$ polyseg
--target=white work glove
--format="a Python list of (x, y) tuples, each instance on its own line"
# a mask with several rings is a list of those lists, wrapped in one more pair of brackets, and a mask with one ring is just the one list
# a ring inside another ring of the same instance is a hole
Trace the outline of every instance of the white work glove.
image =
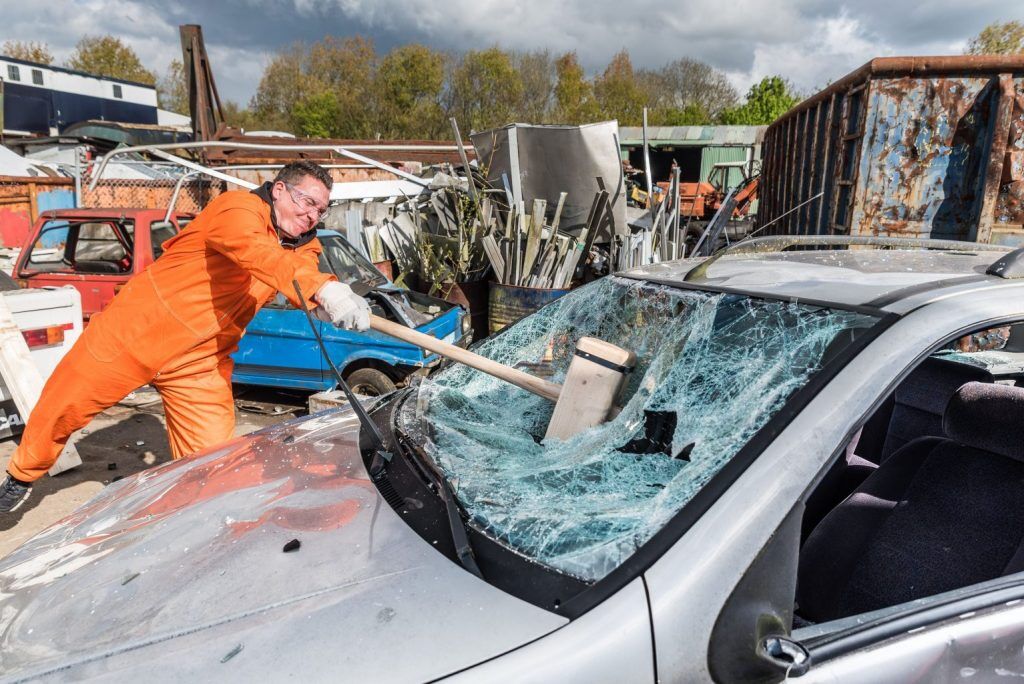
[(317, 318), (343, 328), (364, 331), (370, 328), (370, 308), (365, 299), (355, 294), (348, 285), (337, 281), (327, 281), (317, 292), (314, 297), (318, 305), (314, 311)]

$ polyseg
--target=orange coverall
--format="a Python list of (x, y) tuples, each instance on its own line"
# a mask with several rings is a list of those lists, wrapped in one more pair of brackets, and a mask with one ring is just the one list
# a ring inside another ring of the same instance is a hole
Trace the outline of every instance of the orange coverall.
[(315, 239), (293, 250), (282, 247), (272, 222), (270, 205), (254, 193), (233, 190), (216, 197), (180, 234), (165, 242), (162, 256), (125, 285), (104, 311), (93, 316), (83, 334), (54, 370), (29, 418), (20, 443), (7, 469), (17, 479), (31, 482), (44, 475), (55, 462), (71, 434), (138, 387), (151, 383), (162, 396), (172, 457), (177, 459), (232, 437), (235, 423), (231, 379), (233, 364), (230, 357), (254, 314), (280, 290), (296, 307), (300, 304), (291, 281), (297, 280), (310, 308), (317, 305), (311, 298), (326, 281), (336, 279), (317, 270), (321, 244)]

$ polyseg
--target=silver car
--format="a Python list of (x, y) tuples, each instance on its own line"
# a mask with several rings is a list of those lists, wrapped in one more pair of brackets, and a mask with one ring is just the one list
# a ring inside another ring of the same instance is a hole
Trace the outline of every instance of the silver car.
[(1024, 252), (988, 245), (873, 239), (773, 238), (748, 241), (708, 259), (671, 262), (608, 277), (577, 290), (475, 347), (482, 354), (559, 382), (580, 336), (590, 335), (635, 351), (639, 358), (613, 420), (563, 441), (543, 439), (551, 403), (464, 367), (449, 366), (415, 386), (375, 400), (369, 411), (375, 430), (348, 408), (290, 421), (121, 481), (0, 561), (0, 669), (7, 680), (428, 681), (729, 682), (781, 680), (879, 682), (992, 679), (1024, 673), (1024, 385)]

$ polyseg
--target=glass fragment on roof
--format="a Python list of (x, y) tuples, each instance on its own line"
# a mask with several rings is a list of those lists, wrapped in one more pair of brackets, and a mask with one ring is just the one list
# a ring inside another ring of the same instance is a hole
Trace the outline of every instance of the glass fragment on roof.
[(473, 524), (518, 553), (586, 581), (597, 581), (619, 565), (664, 526), (820, 368), (824, 353), (846, 345), (855, 330), (868, 327), (876, 320), (868, 315), (737, 295), (683, 290), (609, 276), (577, 290), (479, 345), (475, 350), (492, 359), (562, 382), (578, 338), (590, 335), (636, 352), (639, 361), (626, 389), (623, 410), (611, 421), (564, 441), (542, 439), (553, 410), (553, 403), (465, 366), (453, 365), (421, 383), (413, 409), (427, 452), (446, 475)]

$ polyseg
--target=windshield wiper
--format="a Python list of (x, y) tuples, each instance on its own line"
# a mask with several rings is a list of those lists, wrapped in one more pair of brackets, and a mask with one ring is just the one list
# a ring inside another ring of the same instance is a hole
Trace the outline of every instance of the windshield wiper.
[(432, 486), (445, 506), (451, 536), (456, 555), (461, 565), (468, 571), (484, 580), (483, 574), (476, 562), (472, 545), (468, 533), (468, 523), (464, 521), (456, 498), (448, 480), (438, 468), (406, 434), (395, 425), (392, 429), (397, 431), (395, 442), (400, 452), (404, 454), (406, 460), (417, 472), (427, 486)]
[(456, 554), (462, 566), (467, 570), (481, 579), (485, 579), (476, 562), (471, 543), (468, 536), (467, 523), (461, 518), (461, 513), (450, 485), (446, 478), (442, 476), (438, 484), (441, 496), (445, 506), (452, 538)]
[(360, 422), (362, 429), (370, 440), (370, 445), (374, 452), (373, 458), (369, 469), (371, 477), (375, 479), (383, 474), (386, 463), (392, 459), (392, 455), (385, 447), (383, 438), (378, 428), (343, 378), (328, 354), (318, 329), (313, 320), (297, 280), (293, 280), (293, 284), (300, 303), (319, 346), (323, 356), (338, 382), (350, 405)]

